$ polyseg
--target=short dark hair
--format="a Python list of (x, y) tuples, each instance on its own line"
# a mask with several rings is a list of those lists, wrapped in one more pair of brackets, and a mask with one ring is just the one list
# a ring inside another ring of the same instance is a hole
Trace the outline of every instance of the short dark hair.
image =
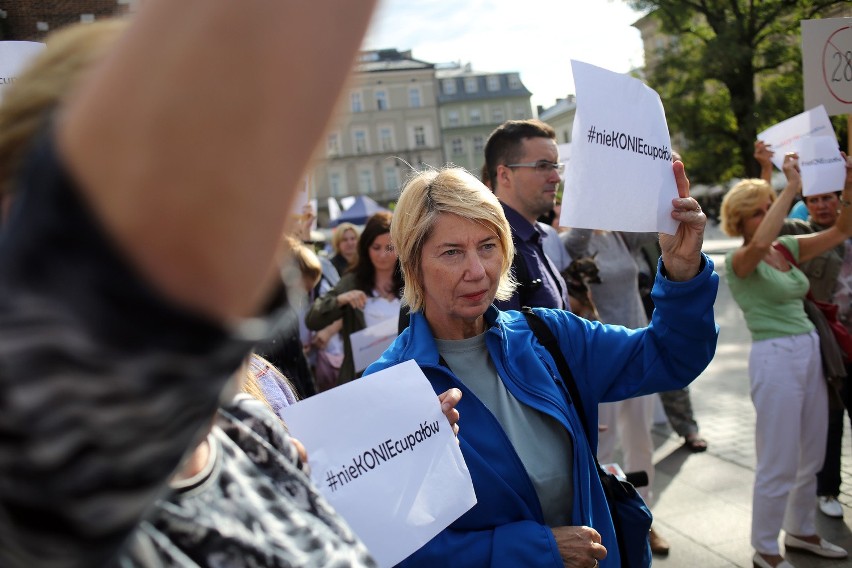
[[(809, 196), (804, 196), (803, 195), (802, 200), (806, 205), (809, 203), (808, 200), (811, 197), (816, 197), (819, 195), (807, 195)], [(832, 192), (826, 192), (829, 193), (834, 193), (834, 194), (839, 200), (841, 197), (841, 191), (836, 191)]]
[(491, 133), (485, 146), (485, 168), (492, 190), (496, 188), (497, 166), (502, 164), (513, 163), (520, 159), (522, 150), (522, 143), (524, 139), (542, 137), (556, 140), (556, 134), (553, 128), (547, 124), (537, 119), (528, 119), (526, 120), (512, 120), (504, 122)]

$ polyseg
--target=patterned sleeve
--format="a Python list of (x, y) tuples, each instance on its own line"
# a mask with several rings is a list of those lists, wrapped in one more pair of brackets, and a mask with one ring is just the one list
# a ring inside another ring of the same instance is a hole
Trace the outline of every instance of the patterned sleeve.
[(61, 166), (50, 135), (43, 135), (29, 156), (12, 210), (0, 236), (0, 567), (89, 567), (107, 564), (164, 488), (184, 453), (208, 429), (216, 409), (220, 390), (250, 348), (250, 340), (171, 304), (145, 283), (114, 249)]

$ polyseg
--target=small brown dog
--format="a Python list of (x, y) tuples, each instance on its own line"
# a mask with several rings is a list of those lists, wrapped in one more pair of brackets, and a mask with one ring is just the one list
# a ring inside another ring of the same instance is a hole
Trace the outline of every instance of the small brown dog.
[(589, 320), (600, 320), (599, 314), (595, 306), (588, 287), (588, 283), (601, 283), (598, 267), (595, 260), (597, 253), (592, 255), (573, 260), (569, 266), (561, 274), (567, 283), (571, 311), (577, 315)]

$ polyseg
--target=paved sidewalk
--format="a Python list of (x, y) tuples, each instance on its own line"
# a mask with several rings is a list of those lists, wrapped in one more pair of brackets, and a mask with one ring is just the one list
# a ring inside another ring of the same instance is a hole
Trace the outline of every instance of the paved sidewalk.
[[(754, 410), (749, 397), (749, 383), (747, 371), (750, 338), (739, 308), (731, 298), (725, 279), (723, 252), (739, 244), (739, 240), (723, 239), (715, 227), (709, 227), (704, 249), (713, 259), (721, 279), (715, 314), (720, 328), (718, 349), (713, 362), (691, 387), (691, 397), (702, 434), (708, 441), (710, 449), (706, 453), (692, 454), (681, 446), (682, 441), (665, 424), (655, 427), (656, 453), (655, 503), (653, 507), (655, 526), (672, 545), (669, 557), (654, 557), (654, 566), (692, 568), (751, 567), (752, 548), (750, 544), (751, 503), (755, 467), (754, 438)], [(827, 539), (852, 551), (852, 460), (848, 419), (844, 438), (842, 502), (845, 510), (845, 520), (831, 520), (817, 512), (818, 531)], [(852, 568), (852, 560), (828, 560), (809, 555), (791, 552), (786, 558), (798, 568)]]

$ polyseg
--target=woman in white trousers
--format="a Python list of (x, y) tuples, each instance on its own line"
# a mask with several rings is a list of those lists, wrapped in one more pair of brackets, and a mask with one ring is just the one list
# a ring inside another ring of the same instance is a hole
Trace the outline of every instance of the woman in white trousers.
[(840, 244), (852, 234), (852, 215), (849, 208), (852, 191), (852, 160), (843, 155), (847, 170), (841, 212), (834, 226), (822, 232), (799, 236), (778, 236), (784, 219), (802, 185), (797, 155), (787, 154), (782, 165), (788, 183), (778, 198), (766, 180), (744, 179), (727, 192), (722, 204), (722, 228), (729, 236), (743, 236), (743, 244), (726, 255), (727, 280), (733, 296), (743, 312), (753, 343), (749, 361), (751, 393), (756, 413), (756, 444), (757, 466), (753, 498), (752, 529), (753, 563), (756, 568), (792, 567), (781, 555), (778, 540), (780, 530), (785, 530), (785, 550), (798, 550), (829, 558), (845, 558), (848, 552), (816, 535), (814, 497), (816, 486), (816, 472), (820, 470), (824, 457), (828, 407), (827, 390), (821, 364), (819, 338), (805, 311), (803, 300), (809, 289), (808, 277), (798, 269), (797, 263), (806, 261)]

